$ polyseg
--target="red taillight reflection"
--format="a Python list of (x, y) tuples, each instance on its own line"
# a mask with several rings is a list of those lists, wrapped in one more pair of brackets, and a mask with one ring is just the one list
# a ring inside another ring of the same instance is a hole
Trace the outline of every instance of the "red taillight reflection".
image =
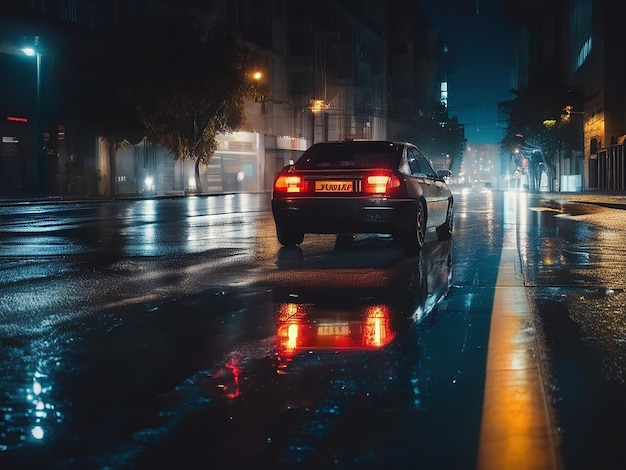
[(274, 190), (278, 192), (297, 193), (304, 191), (304, 183), (302, 177), (297, 175), (279, 175), (276, 180), (274, 184)]
[(390, 192), (391, 190), (400, 186), (400, 181), (398, 177), (394, 175), (386, 174), (374, 174), (366, 176), (365, 185), (365, 192), (369, 193), (378, 194), (384, 194)]
[(375, 349), (382, 348), (392, 341), (396, 333), (391, 329), (389, 308), (385, 305), (371, 305), (366, 307), (357, 314), (346, 317), (326, 318), (313, 318), (309, 316), (312, 306), (308, 304), (285, 303), (276, 305), (277, 319), (277, 346), (284, 359), (292, 356), (303, 348), (328, 349), (358, 349), (362, 348)]
[(390, 316), (388, 307), (384, 305), (376, 305), (368, 307), (365, 317), (365, 321), (363, 337), (363, 345), (366, 347), (379, 348), (384, 346), (390, 342), (394, 338), (395, 334), (390, 327)]
[(223, 393), (226, 398), (233, 399), (241, 395), (241, 391), (239, 381), (241, 370), (237, 364), (225, 364), (224, 367), (217, 369), (213, 374), (213, 378), (217, 383), (217, 387), (222, 390)]
[(302, 319), (306, 317), (307, 311), (311, 306), (308, 304), (286, 303), (275, 304), (275, 309), (277, 316), (277, 336), (279, 349), (284, 353), (291, 354), (298, 346), (298, 340), (300, 333)]
[(277, 334), (279, 342), (280, 349), (287, 353), (291, 353), (297, 348), (298, 344), (299, 331), (300, 327), (297, 320), (292, 321), (294, 322), (279, 325), (277, 330)]

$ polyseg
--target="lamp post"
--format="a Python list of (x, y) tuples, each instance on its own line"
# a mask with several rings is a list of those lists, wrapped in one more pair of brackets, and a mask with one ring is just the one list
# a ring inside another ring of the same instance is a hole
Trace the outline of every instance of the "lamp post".
[(22, 52), (29, 57), (36, 56), (36, 114), (37, 122), (39, 122), (40, 112), (40, 99), (41, 77), (41, 54), (36, 48), (38, 44), (38, 36), (35, 39), (35, 47), (28, 47), (22, 48)]
[(45, 177), (46, 171), (45, 166), (46, 162), (41, 155), (41, 141), (42, 137), (41, 114), (41, 53), (39, 49), (39, 36), (35, 36), (33, 46), (28, 46), (21, 49), (25, 55), (36, 58), (36, 103), (35, 154), (37, 162), (40, 189), (43, 188), (45, 184)]

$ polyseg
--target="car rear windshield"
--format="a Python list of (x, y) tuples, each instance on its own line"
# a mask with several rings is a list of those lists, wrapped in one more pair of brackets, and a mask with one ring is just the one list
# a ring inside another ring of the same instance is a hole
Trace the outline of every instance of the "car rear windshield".
[(395, 144), (385, 143), (368, 142), (366, 143), (331, 143), (317, 144), (309, 148), (298, 160), (295, 164), (296, 169), (302, 170), (315, 169), (342, 168), (367, 169), (374, 168), (397, 169), (402, 155), (402, 147)]

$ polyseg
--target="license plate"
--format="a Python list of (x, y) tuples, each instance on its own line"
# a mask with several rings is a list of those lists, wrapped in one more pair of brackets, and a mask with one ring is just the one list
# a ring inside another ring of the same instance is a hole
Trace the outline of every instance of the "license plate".
[(354, 191), (354, 181), (325, 181), (321, 180), (315, 182), (315, 192), (330, 192), (345, 193)]
[(317, 331), (318, 335), (323, 336), (344, 336), (349, 335), (349, 324), (345, 323), (340, 323), (336, 324), (319, 325)]

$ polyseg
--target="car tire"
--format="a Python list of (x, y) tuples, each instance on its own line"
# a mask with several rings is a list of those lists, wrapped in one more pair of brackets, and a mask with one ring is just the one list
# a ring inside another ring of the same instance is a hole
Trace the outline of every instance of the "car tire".
[(288, 229), (283, 227), (277, 226), (277, 237), (280, 244), (284, 246), (289, 247), (300, 245), (303, 241), (304, 237), (304, 233), (300, 231), (292, 229)]
[(417, 205), (414, 215), (414, 219), (410, 228), (406, 230), (406, 232), (401, 235), (400, 240), (404, 253), (408, 256), (413, 256), (418, 254), (425, 244), (426, 220), (426, 214), (423, 203), (421, 200)]
[(453, 203), (450, 199), (448, 206), (445, 223), (440, 226), (436, 227), (436, 231), (437, 235), (439, 241), (447, 240), (451, 238), (453, 230)]

